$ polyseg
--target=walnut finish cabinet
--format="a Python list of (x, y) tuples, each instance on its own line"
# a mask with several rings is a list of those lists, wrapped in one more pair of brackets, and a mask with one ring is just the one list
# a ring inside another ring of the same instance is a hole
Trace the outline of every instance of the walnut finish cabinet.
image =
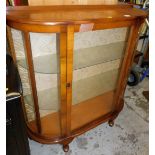
[(134, 55), (134, 51), (137, 41), (140, 27), (147, 15), (144, 11), (133, 8), (132, 5), (121, 4), (115, 5), (91, 5), (87, 6), (83, 5), (69, 6), (29, 6), (7, 7), (7, 36), (14, 61), (16, 63), (21, 78), (23, 90), (23, 95), (22, 99), (28, 133), (30, 138), (41, 143), (51, 144), (58, 143), (62, 144), (64, 151), (68, 151), (70, 142), (77, 136), (91, 129), (104, 122), (109, 122), (112, 127), (114, 120), (122, 109), (124, 104), (123, 97), (126, 85), (127, 78)]

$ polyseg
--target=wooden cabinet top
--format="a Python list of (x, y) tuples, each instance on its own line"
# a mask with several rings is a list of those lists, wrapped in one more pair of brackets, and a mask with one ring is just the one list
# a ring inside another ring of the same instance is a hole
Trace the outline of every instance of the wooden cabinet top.
[(7, 12), (6, 14), (7, 22), (12, 22), (28, 24), (49, 25), (71, 24), (76, 24), (93, 23), (108, 22), (115, 21), (119, 21), (134, 20), (138, 18), (143, 18), (147, 17), (147, 13), (141, 10), (135, 8), (134, 9), (132, 5), (122, 4), (119, 4), (115, 5), (87, 5), (57, 6), (25, 6), (7, 7)]

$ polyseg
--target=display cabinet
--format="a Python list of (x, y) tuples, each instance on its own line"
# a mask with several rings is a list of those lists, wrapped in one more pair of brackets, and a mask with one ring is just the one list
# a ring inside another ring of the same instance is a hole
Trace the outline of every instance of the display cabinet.
[(134, 55), (134, 49), (136, 45), (138, 37), (138, 32), (140, 27), (147, 15), (144, 11), (133, 8), (132, 5), (119, 4), (115, 5), (63, 6), (33, 6), (7, 7), (7, 32), (9, 43), (14, 61), (17, 65), (21, 79), (23, 88), (23, 101), (29, 137), (41, 143), (58, 143), (63, 144), (64, 151), (68, 151), (69, 147), (68, 144), (77, 136), (91, 129), (104, 122), (109, 122), (112, 127), (114, 120), (122, 109), (124, 104), (123, 97), (129, 71)]

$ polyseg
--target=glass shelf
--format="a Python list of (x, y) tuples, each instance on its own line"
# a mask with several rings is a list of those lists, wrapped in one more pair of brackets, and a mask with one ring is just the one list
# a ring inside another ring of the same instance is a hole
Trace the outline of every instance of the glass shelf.
[[(57, 66), (58, 66), (57, 63), (57, 54), (49, 54), (47, 55), (43, 55), (35, 57), (33, 57), (34, 70), (36, 73), (51, 74), (56, 74), (58, 73)], [(18, 59), (18, 64), (23, 67), (27, 69), (27, 64), (25, 59), (20, 59), (19, 61)]]
[(114, 90), (115, 90), (116, 86), (116, 85), (118, 74), (119, 69), (112, 69), (112, 70), (102, 73), (89, 77), (76, 81), (73, 81), (73, 85), (72, 92), (73, 93), (72, 100), (72, 104), (76, 104), (92, 98), (102, 94), (109, 91)]
[(74, 65), (74, 70), (81, 69), (87, 67), (88, 67), (99, 64), (106, 62), (111, 61), (118, 59), (120, 59), (122, 57), (126, 43), (124, 42), (117, 42), (115, 43), (114, 43), (98, 46), (88, 48), (77, 50), (74, 53), (74, 59), (73, 57)]
[[(74, 63), (74, 70), (75, 70), (96, 65), (101, 63), (110, 61), (114, 60), (119, 59), (122, 57), (126, 44), (123, 40), (122, 42), (111, 43), (111, 44), (104, 45), (93, 47), (83, 49), (79, 49), (74, 51), (74, 59), (73, 57)], [(57, 54), (50, 54), (46, 55), (40, 55), (42, 56), (33, 57), (33, 59), (34, 69), (36, 73), (49, 74), (58, 74), (59, 70), (58, 67)], [(23, 67), (27, 69), (26, 60), (24, 59), (20, 59), (19, 61), (18, 59), (18, 64)]]
[[(85, 78), (79, 80), (73, 81), (73, 94), (72, 98), (73, 104), (74, 105), (78, 103), (82, 102), (89, 99), (103, 94), (106, 92), (110, 91), (115, 90), (117, 77), (118, 76), (119, 68), (115, 69), (111, 69), (110, 71), (103, 72), (98, 74), (96, 74), (93, 76), (89, 76)], [(47, 115), (49, 113), (58, 112), (59, 110), (58, 88), (58, 87), (54, 87), (52, 88), (41, 90), (37, 90), (37, 92), (39, 107), (41, 117), (43, 117)], [(30, 94), (24, 96), (25, 103), (28, 105), (28, 113), (31, 116), (33, 105), (33, 101), (31, 96)], [(31, 120), (33, 120), (32, 117)]]
[[(38, 90), (37, 93), (38, 97), (39, 109), (42, 110), (47, 110), (58, 111), (58, 88), (56, 87), (52, 88), (43, 90)], [(32, 99), (30, 95), (26, 95), (25, 97), (24, 95), (25, 102), (31, 106), (33, 105), (33, 103)]]

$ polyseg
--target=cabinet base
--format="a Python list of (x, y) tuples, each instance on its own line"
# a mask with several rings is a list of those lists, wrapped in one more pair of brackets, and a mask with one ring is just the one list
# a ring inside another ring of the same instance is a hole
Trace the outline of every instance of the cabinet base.
[(69, 150), (69, 143), (76, 137), (82, 134), (99, 125), (103, 123), (108, 121), (109, 126), (112, 127), (114, 125), (114, 121), (123, 108), (124, 104), (124, 100), (122, 99), (120, 102), (119, 107), (115, 111), (101, 117), (91, 122), (80, 128), (73, 131), (72, 131), (70, 135), (65, 137), (58, 137), (48, 138), (40, 134), (33, 132), (27, 125), (28, 134), (31, 140), (32, 138), (33, 140), (43, 144), (51, 144), (58, 143), (63, 145), (63, 148), (64, 152), (68, 152)]

